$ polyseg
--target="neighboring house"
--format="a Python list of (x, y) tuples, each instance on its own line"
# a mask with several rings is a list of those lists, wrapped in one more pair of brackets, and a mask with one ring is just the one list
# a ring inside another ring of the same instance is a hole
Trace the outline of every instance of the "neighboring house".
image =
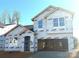
[(13, 25), (8, 25), (4, 26), (4, 28), (0, 30), (0, 36), (4, 36), (5, 37), (4, 40), (5, 44), (4, 42), (5, 48), (4, 46), (4, 51), (25, 51), (34, 52), (34, 45), (35, 47), (34, 42), (34, 33), (30, 30), (20, 25), (12, 24)]
[(49, 51), (67, 51), (71, 52), (74, 48), (74, 44), (73, 33), (73, 23), (72, 25), (73, 17), (73, 13), (64, 9), (58, 7), (50, 6), (47, 8), (32, 19), (33, 23), (34, 22), (33, 26), (34, 25), (35, 38), (37, 39), (38, 47), (38, 51), (42, 51), (40, 50), (46, 51), (44, 50)]

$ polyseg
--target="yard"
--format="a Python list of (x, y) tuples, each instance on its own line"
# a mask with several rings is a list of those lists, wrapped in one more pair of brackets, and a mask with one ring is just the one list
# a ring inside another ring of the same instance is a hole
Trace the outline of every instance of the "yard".
[(27, 58), (33, 54), (29, 52), (0, 52), (0, 58)]

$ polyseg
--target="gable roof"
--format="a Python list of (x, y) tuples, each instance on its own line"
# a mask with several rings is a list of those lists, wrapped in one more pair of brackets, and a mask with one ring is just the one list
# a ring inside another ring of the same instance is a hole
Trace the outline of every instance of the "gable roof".
[(10, 31), (14, 28), (18, 26), (15, 24), (11, 24), (13, 25), (4, 26), (4, 28), (0, 28), (0, 35), (3, 35)]
[[(32, 21), (34, 21), (34, 19), (41, 15), (46, 11), (51, 9), (52, 11), (53, 12), (47, 13), (49, 14), (45, 16), (47, 17), (51, 14), (57, 11), (58, 10), (62, 10), (67, 12), (73, 15), (73, 13), (65, 9), (59, 7), (55, 7), (51, 5), (49, 6), (44, 10), (38, 14), (34, 17), (33, 16)], [(52, 9), (53, 9), (54, 10), (52, 10)]]
[(19, 34), (23, 33), (27, 31), (31, 31), (32, 33), (32, 31), (25, 27), (21, 25), (17, 25), (17, 26), (11, 29), (11, 30), (4, 34), (5, 36), (9, 33), (15, 29), (19, 27), (20, 27), (24, 29), (20, 32), (19, 33)]
[[(24, 31), (23, 32), (27, 31), (28, 29), (29, 31), (29, 29), (23, 26), (15, 24), (8, 24), (10, 25), (5, 25), (4, 28), (0, 28), (0, 37), (1, 35), (5, 35), (5, 36), (9, 33), (15, 29), (20, 26), (20, 27), (24, 28)], [(30, 30), (30, 31), (31, 31), (32, 30)]]
[(6, 33), (5, 32), (5, 36), (9, 33), (15, 29), (19, 27), (23, 28), (25, 29), (21, 32), (24, 32), (30, 29), (24, 27), (20, 25), (18, 25), (16, 26)]
[[(34, 21), (34, 19), (43, 14), (47, 11), (50, 11), (52, 8), (52, 11), (55, 11), (57, 8), (53, 6), (49, 5), (51, 6), (49, 6), (41, 12), (36, 15), (36, 16), (32, 18), (32, 21)], [(48, 13), (47, 12), (47, 14), (48, 14)]]

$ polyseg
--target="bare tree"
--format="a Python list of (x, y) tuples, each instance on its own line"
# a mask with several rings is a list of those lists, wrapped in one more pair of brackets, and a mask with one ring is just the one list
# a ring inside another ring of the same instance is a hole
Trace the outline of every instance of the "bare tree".
[(14, 11), (12, 16), (5, 10), (2, 14), (0, 18), (0, 22), (4, 24), (19, 24), (20, 14), (19, 12), (15, 11)]
[(19, 12), (15, 11), (14, 12), (12, 18), (12, 23), (14, 23), (19, 24), (20, 14)]
[(11, 24), (11, 18), (9, 13), (5, 10), (2, 14), (2, 17), (1, 18), (3, 23), (6, 24)]
[(10, 14), (8, 14), (9, 25), (10, 24), (12, 23), (12, 19)]
[(6, 23), (6, 14), (7, 14), (5, 10), (2, 14), (2, 17), (1, 18), (4, 24)]
[(0, 16), (0, 23), (4, 23), (3, 22), (1, 18)]

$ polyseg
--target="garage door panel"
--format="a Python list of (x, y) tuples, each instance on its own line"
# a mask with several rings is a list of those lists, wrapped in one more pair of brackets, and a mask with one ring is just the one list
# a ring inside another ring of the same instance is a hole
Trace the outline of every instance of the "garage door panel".
[(39, 41), (38, 44), (38, 50), (40, 50), (40, 49), (44, 51), (67, 51), (68, 49), (68, 44), (67, 39), (49, 39), (41, 40), (41, 39), (37, 41)]

